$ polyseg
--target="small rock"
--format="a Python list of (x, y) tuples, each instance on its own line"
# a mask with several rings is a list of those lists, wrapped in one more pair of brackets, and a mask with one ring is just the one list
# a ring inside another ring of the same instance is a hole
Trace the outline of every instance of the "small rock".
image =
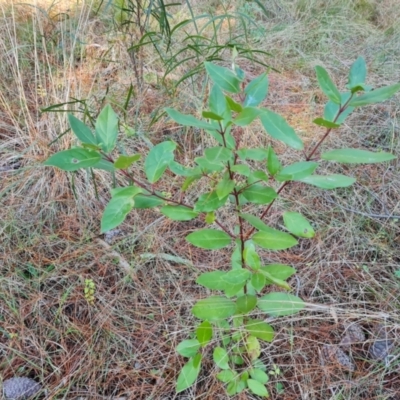
[(353, 324), (345, 324), (346, 332), (345, 336), (344, 336), (339, 344), (345, 348), (349, 348), (352, 344), (358, 343), (361, 343), (365, 341), (365, 334), (361, 327), (357, 324), (355, 323), (351, 323)]
[(372, 359), (379, 360), (384, 360), (388, 357), (395, 344), (395, 341), (389, 337), (388, 333), (385, 326), (380, 323), (373, 328), (372, 332), (373, 336), (378, 338), (371, 345), (369, 350), (369, 354)]
[(372, 358), (376, 360), (383, 360), (390, 355), (390, 351), (393, 349), (394, 345), (394, 341), (390, 339), (380, 339), (378, 340), (377, 340), (372, 344), (370, 348), (369, 353), (371, 357)]
[(322, 349), (322, 353), (326, 361), (339, 365), (342, 367), (351, 371), (355, 371), (355, 366), (350, 357), (339, 347), (335, 345), (324, 345)]
[(29, 378), (23, 377), (15, 377), (4, 381), (3, 384), (3, 391), (4, 395), (7, 400), (22, 400), (27, 399), (37, 393), (41, 390), (41, 385), (34, 380)]

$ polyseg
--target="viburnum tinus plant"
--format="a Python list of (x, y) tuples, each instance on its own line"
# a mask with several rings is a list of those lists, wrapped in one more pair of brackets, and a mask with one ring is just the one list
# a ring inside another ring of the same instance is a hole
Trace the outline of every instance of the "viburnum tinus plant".
[[(346, 148), (320, 152), (321, 145), (333, 131), (337, 130), (355, 108), (384, 101), (400, 90), (400, 83), (374, 90), (366, 84), (366, 63), (360, 56), (351, 66), (345, 92), (339, 91), (324, 68), (316, 66), (317, 81), (328, 100), (322, 117), (315, 119), (314, 123), (326, 129), (325, 133), (315, 145), (306, 151), (301, 140), (282, 116), (260, 105), (268, 94), (268, 76), (265, 72), (245, 85), (245, 72), (233, 63), (232, 70), (207, 62), (204, 66), (213, 85), (208, 100), (208, 109), (202, 112), (202, 120), (167, 107), (166, 112), (171, 119), (182, 125), (199, 128), (212, 138), (214, 146), (204, 149), (203, 155), (194, 159), (194, 164), (190, 167), (176, 162), (173, 155), (178, 144), (169, 140), (155, 145), (144, 157), (144, 179), (131, 171), (131, 166), (141, 158), (141, 154), (117, 154), (118, 118), (110, 106), (106, 106), (97, 118), (94, 131), (72, 115), (68, 115), (70, 127), (82, 145), (52, 155), (44, 164), (68, 171), (75, 171), (82, 168), (104, 169), (122, 174), (126, 179), (126, 186), (112, 188), (110, 201), (103, 212), (100, 231), (105, 232), (121, 224), (132, 209), (157, 208), (161, 214), (175, 221), (187, 221), (198, 218), (207, 226), (187, 235), (186, 240), (194, 246), (204, 249), (217, 250), (228, 246), (232, 251), (230, 271), (217, 270), (200, 274), (195, 282), (214, 293), (194, 303), (192, 313), (200, 321), (189, 338), (180, 342), (176, 349), (179, 354), (188, 359), (180, 372), (176, 386), (178, 392), (185, 390), (195, 382), (201, 369), (202, 359), (211, 353), (218, 372), (215, 377), (226, 384), (227, 394), (232, 395), (247, 390), (257, 395), (268, 397), (268, 381), (267, 366), (261, 362), (262, 342), (271, 342), (274, 337), (274, 328), (264, 320), (268, 317), (280, 317), (298, 313), (306, 304), (294, 294), (287, 280), (296, 272), (291, 266), (278, 264), (264, 265), (259, 249), (274, 251), (285, 250), (297, 245), (299, 240), (312, 238), (315, 233), (309, 221), (300, 213), (285, 210), (282, 214), (286, 232), (267, 226), (265, 221), (272, 206), (284, 188), (294, 181), (328, 190), (353, 185), (355, 178), (339, 174), (321, 175), (316, 172), (320, 163), (331, 162), (354, 164), (385, 162), (396, 158), (388, 153)], [(247, 126), (259, 119), (267, 134), (300, 152), (300, 161), (283, 166), (272, 146), (265, 148), (245, 148), (235, 128)], [(157, 190), (157, 184), (168, 169), (180, 179), (178, 194), (168, 198)], [(189, 187), (205, 177), (208, 186), (193, 204), (186, 199)], [(220, 209), (231, 206), (234, 210), (234, 228), (229, 227), (220, 217)], [(257, 206), (257, 215), (247, 212)], [(272, 291), (266, 286), (273, 286), (282, 291)]]

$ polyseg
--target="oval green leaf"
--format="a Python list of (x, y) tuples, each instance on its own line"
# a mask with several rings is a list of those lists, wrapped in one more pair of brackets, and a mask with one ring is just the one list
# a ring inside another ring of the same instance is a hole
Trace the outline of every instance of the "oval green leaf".
[(212, 296), (205, 299), (200, 300), (196, 303), (192, 309), (192, 312), (194, 316), (202, 320), (206, 320), (213, 321), (228, 318), (235, 314), (236, 309), (236, 305), (230, 300), (225, 297), (217, 296)]
[(55, 154), (48, 158), (42, 165), (49, 166), (54, 166), (59, 168), (65, 171), (75, 171), (84, 168), (91, 167), (97, 164), (101, 159), (101, 155), (95, 151), (81, 148), (75, 148), (63, 151), (62, 151)]
[(245, 325), (245, 328), (249, 334), (253, 336), (263, 340), (267, 342), (272, 342), (274, 337), (274, 331), (272, 327), (272, 326), (261, 320), (252, 319), (248, 319), (248, 320)]
[(173, 120), (181, 125), (185, 126), (189, 126), (196, 127), (202, 129), (214, 129), (213, 125), (204, 121), (199, 120), (193, 116), (191, 115), (183, 114), (172, 108), (165, 108), (165, 110), (169, 117)]
[(281, 181), (297, 181), (306, 177), (312, 174), (318, 166), (318, 162), (303, 161), (297, 162), (288, 166), (284, 167), (276, 176), (276, 180)]
[(257, 303), (257, 299), (255, 295), (251, 295), (247, 294), (246, 295), (238, 297), (236, 301), (237, 312), (241, 314), (246, 314), (251, 311), (256, 307)]
[(364, 150), (356, 149), (350, 149), (343, 149), (333, 150), (322, 154), (321, 158), (325, 160), (334, 161), (342, 163), (355, 164), (363, 164), (376, 163), (388, 161), (398, 158), (390, 153), (384, 152), (378, 152), (376, 153)]
[(385, 87), (373, 90), (354, 98), (350, 101), (349, 106), (355, 107), (359, 106), (363, 106), (377, 103), (382, 102), (390, 98), (397, 92), (400, 90), (400, 83), (399, 83)]
[(97, 142), (105, 153), (109, 153), (113, 150), (115, 146), (118, 133), (118, 117), (109, 104), (107, 104), (100, 113), (96, 121), (95, 126), (95, 130)]
[(246, 95), (244, 103), (244, 107), (253, 106), (253, 107), (258, 105), (266, 98), (268, 91), (268, 87), (269, 83), (267, 74), (263, 73), (258, 77), (249, 82), (244, 91)]
[(198, 340), (194, 339), (188, 339), (190, 340), (185, 340), (178, 344), (177, 348), (176, 346), (176, 351), (181, 355), (184, 357), (188, 357), (189, 358), (195, 356), (200, 347), (200, 343)]
[(124, 155), (120, 155), (116, 161), (114, 162), (114, 166), (118, 169), (126, 169), (130, 167), (133, 163), (139, 160), (141, 156), (140, 154), (135, 154), (137, 155), (128, 156)]
[(254, 379), (248, 379), (247, 382), (248, 387), (252, 393), (258, 396), (264, 397), (268, 398), (269, 396), (268, 390), (267, 389), (263, 384), (258, 381)]
[(234, 72), (226, 68), (213, 64), (210, 62), (205, 62), (205, 67), (208, 74), (212, 81), (222, 89), (228, 92), (235, 93), (240, 93), (240, 81)]
[(223, 290), (226, 288), (227, 284), (222, 278), (226, 275), (226, 272), (222, 271), (213, 271), (211, 272), (207, 272), (202, 274), (197, 278), (196, 283), (197, 283), (203, 286), (212, 290)]
[(284, 212), (283, 217), (284, 223), (289, 232), (297, 236), (307, 238), (311, 238), (315, 236), (315, 232), (314, 230), (306, 218), (301, 214), (297, 212)]
[(272, 188), (263, 186), (259, 184), (253, 184), (244, 190), (242, 194), (247, 200), (255, 204), (268, 204), (272, 202), (277, 196), (276, 191)]
[(70, 125), (73, 132), (79, 140), (83, 143), (91, 144), (93, 145), (97, 145), (97, 143), (96, 139), (93, 134), (91, 129), (81, 121), (71, 114), (68, 114), (68, 120)]
[(150, 183), (154, 183), (158, 181), (165, 171), (168, 166), (174, 159), (174, 151), (176, 147), (176, 143), (169, 141), (164, 142), (160, 143), (152, 148), (146, 158), (144, 166), (146, 175)]
[(213, 331), (212, 326), (208, 321), (204, 321), (197, 327), (196, 332), (196, 336), (199, 342), (202, 347), (206, 346), (210, 341), (213, 335)]
[(196, 356), (191, 359), (185, 364), (180, 373), (177, 380), (176, 387), (176, 392), (178, 393), (183, 391), (190, 387), (196, 380), (200, 371), (201, 367), (201, 361), (202, 357), (201, 354), (197, 354)]
[(169, 218), (176, 221), (189, 221), (198, 216), (198, 213), (187, 207), (183, 206), (172, 206), (169, 205), (162, 207), (160, 211), (163, 214)]
[(231, 237), (226, 233), (222, 231), (211, 229), (203, 229), (192, 233), (187, 236), (186, 240), (192, 244), (200, 248), (209, 249), (219, 249), (229, 245), (231, 241)]
[(338, 104), (342, 103), (341, 102), (341, 97), (340, 93), (335, 85), (331, 79), (328, 73), (324, 68), (320, 66), (316, 66), (315, 68), (317, 76), (317, 79), (320, 87), (327, 97), (332, 101)]
[(300, 180), (300, 182), (306, 183), (320, 188), (327, 189), (334, 189), (340, 187), (347, 187), (352, 185), (357, 180), (354, 178), (339, 174), (333, 174), (324, 176), (320, 175), (311, 175), (307, 177)]
[(267, 109), (262, 109), (262, 112), (260, 114), (260, 119), (263, 126), (267, 133), (274, 138), (283, 142), (289, 146), (293, 148), (298, 150), (302, 150), (304, 146), (302, 141), (296, 134), (294, 130), (287, 122), (283, 117)]
[(297, 240), (292, 236), (286, 233), (276, 230), (272, 229), (268, 232), (259, 232), (253, 235), (252, 240), (258, 245), (263, 248), (271, 250), (282, 250), (287, 249), (294, 246), (298, 244)]
[(220, 368), (224, 370), (229, 370), (229, 358), (228, 354), (225, 349), (224, 349), (220, 347), (216, 347), (213, 352), (213, 359), (216, 365)]
[(296, 296), (292, 295), (288, 293), (278, 292), (273, 292), (275, 293), (270, 293), (258, 299), (258, 308), (270, 315), (274, 317), (278, 317), (283, 316), (292, 315), (302, 310), (305, 306), (303, 300)]

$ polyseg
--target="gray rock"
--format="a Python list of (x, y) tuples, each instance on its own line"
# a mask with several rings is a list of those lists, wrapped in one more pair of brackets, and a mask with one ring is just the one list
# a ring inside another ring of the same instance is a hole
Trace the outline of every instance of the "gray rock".
[(25, 400), (39, 392), (41, 389), (41, 385), (34, 380), (29, 378), (23, 377), (16, 377), (3, 381), (3, 391), (4, 395), (7, 400)]

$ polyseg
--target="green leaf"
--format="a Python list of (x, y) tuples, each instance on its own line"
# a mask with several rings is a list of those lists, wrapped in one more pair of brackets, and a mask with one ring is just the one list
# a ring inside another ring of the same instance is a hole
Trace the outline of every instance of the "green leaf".
[(287, 249), (294, 246), (298, 244), (297, 240), (292, 236), (286, 233), (277, 230), (271, 229), (271, 232), (259, 232), (252, 236), (252, 240), (258, 245), (263, 248), (271, 250), (282, 250)]
[(256, 270), (260, 268), (261, 264), (260, 258), (258, 254), (252, 241), (246, 241), (245, 244), (245, 248), (243, 252), (243, 257), (246, 264), (253, 269)]
[(170, 108), (165, 108), (165, 110), (170, 118), (181, 125), (186, 126), (196, 127), (202, 129), (213, 129), (214, 127), (213, 125), (204, 121), (199, 120), (193, 116), (191, 115), (183, 114), (174, 109)]
[(251, 295), (247, 294), (237, 298), (236, 302), (237, 312), (241, 314), (246, 314), (253, 310), (256, 307), (257, 303), (257, 299), (255, 295)]
[(216, 375), (217, 379), (218, 379), (223, 382), (226, 383), (230, 382), (234, 380), (236, 376), (235, 372), (229, 369), (222, 371)]
[(236, 125), (242, 127), (250, 125), (258, 116), (260, 112), (257, 108), (251, 107), (246, 107), (242, 109), (242, 110), (232, 122)]
[[(351, 114), (354, 109), (354, 107), (347, 106), (338, 116), (341, 106), (329, 100), (325, 106), (324, 111), (324, 120), (340, 125), (342, 124), (347, 117)], [(341, 104), (346, 104), (351, 97), (351, 93), (347, 92), (343, 92), (345, 93), (341, 93)]]
[(230, 109), (231, 110), (235, 112), (239, 113), (241, 112), (243, 108), (242, 105), (236, 102), (231, 98), (229, 96), (225, 96), (226, 100), (227, 103)]
[(365, 83), (367, 72), (366, 64), (364, 58), (360, 56), (357, 59), (352, 65), (350, 69), (347, 87), (350, 89), (356, 88), (356, 87)]
[(250, 166), (241, 164), (237, 164), (231, 167), (231, 171), (247, 177), (248, 176), (249, 176), (251, 172), (249, 167)]
[(329, 121), (322, 118), (317, 118), (313, 120), (313, 124), (314, 122), (316, 125), (328, 128), (336, 128), (340, 127), (340, 124), (337, 124)]
[(209, 212), (214, 211), (223, 206), (228, 198), (228, 196), (224, 198), (220, 199), (217, 194), (215, 190), (214, 191), (207, 193), (202, 194), (196, 202), (194, 207), (194, 211), (199, 212)]
[(236, 269), (225, 273), (223, 277), (220, 279), (230, 285), (238, 285), (242, 287), (244, 286), (247, 281), (251, 276), (251, 272), (249, 270), (245, 269)]
[(270, 315), (274, 317), (285, 316), (294, 314), (300, 311), (305, 307), (305, 303), (299, 297), (292, 295), (288, 293), (277, 292), (273, 292), (266, 295), (258, 299), (258, 308)]
[(350, 106), (355, 107), (368, 105), (382, 102), (390, 98), (397, 92), (400, 90), (400, 83), (392, 85), (370, 91), (352, 99), (349, 104)]
[(268, 87), (269, 83), (267, 74), (263, 73), (258, 77), (249, 82), (244, 91), (246, 96), (244, 103), (244, 107), (252, 106), (256, 106), (260, 104), (266, 97), (268, 92)]
[(235, 187), (235, 182), (230, 179), (229, 180), (229, 175), (223, 178), (217, 185), (215, 189), (217, 195), (220, 200), (225, 198), (232, 192)]
[(231, 317), (235, 313), (236, 309), (236, 305), (230, 300), (225, 297), (219, 296), (212, 296), (205, 299), (200, 300), (196, 303), (192, 309), (192, 312), (194, 316), (202, 320), (214, 321)]
[(272, 202), (277, 196), (275, 190), (270, 187), (266, 187), (259, 184), (253, 184), (241, 193), (247, 200), (255, 204), (268, 204)]
[(198, 170), (199, 168), (202, 173), (209, 173), (222, 171), (222, 170), (226, 168), (222, 161), (211, 161), (204, 157), (195, 157), (195, 162), (199, 165)]
[(199, 340), (193, 339), (188, 339), (190, 340), (185, 340), (180, 343), (179, 344), (176, 349), (177, 352), (184, 357), (188, 357), (189, 358), (195, 356), (198, 351), (200, 348), (200, 344)]
[(204, 219), (207, 224), (211, 224), (214, 223), (216, 218), (215, 213), (213, 210), (212, 212), (210, 212), (206, 213), (206, 215)]
[(245, 213), (241, 213), (240, 216), (241, 217), (251, 224), (254, 227), (261, 231), (269, 232), (274, 231), (274, 230), (266, 225), (260, 218), (255, 216), (251, 214)]
[[(262, 266), (260, 271), (267, 272), (271, 278), (271, 276), (282, 281), (286, 280), (297, 272), (296, 271), (295, 269), (287, 265), (281, 264), (269, 264), (271, 265)], [(267, 283), (269, 283), (268, 278), (267, 279)]]
[(289, 284), (283, 280), (280, 279), (275, 277), (268, 272), (261, 268), (259, 272), (265, 276), (267, 283), (272, 283), (287, 290), (291, 290), (291, 288)]
[(186, 236), (186, 240), (190, 243), (200, 248), (209, 249), (219, 249), (225, 247), (231, 243), (231, 238), (228, 234), (224, 232), (219, 230), (209, 229), (201, 229)]
[(342, 163), (347, 163), (349, 164), (354, 163), (363, 164), (376, 163), (388, 161), (396, 159), (396, 156), (386, 152), (380, 152), (376, 153), (364, 150), (354, 149), (348, 148), (350, 149), (343, 149), (333, 150), (322, 154), (321, 158), (325, 160), (334, 161)]
[(169, 165), (174, 159), (174, 151), (176, 147), (176, 143), (169, 141), (165, 141), (154, 146), (150, 151), (146, 158), (144, 166), (146, 175), (150, 183), (154, 183), (158, 181), (161, 177)]
[(213, 335), (213, 331), (212, 326), (208, 321), (204, 321), (197, 327), (196, 332), (196, 336), (199, 342), (202, 347), (206, 346), (210, 341)]
[(198, 216), (198, 213), (187, 207), (183, 206), (175, 206), (167, 205), (163, 207), (162, 207), (160, 211), (164, 215), (173, 220), (178, 221), (189, 221)]
[(249, 175), (247, 182), (250, 184), (260, 181), (264, 181), (265, 182), (269, 180), (268, 176), (264, 171), (260, 170), (256, 170)]
[(262, 384), (266, 384), (269, 380), (269, 375), (260, 369), (255, 368), (248, 371), (250, 372), (250, 376), (255, 380), (261, 383)]
[(258, 359), (261, 354), (261, 347), (259, 342), (257, 338), (253, 336), (249, 335), (251, 336), (248, 336), (245, 343), (246, 347), (247, 354), (252, 361)]
[(49, 166), (54, 166), (59, 168), (65, 171), (75, 171), (81, 168), (93, 167), (95, 165), (101, 160), (101, 155), (95, 151), (81, 148), (75, 148), (63, 151), (62, 151), (55, 154), (48, 158), (42, 165)]
[(216, 147), (209, 148), (204, 151), (205, 156), (208, 161), (212, 163), (221, 162), (225, 162), (232, 158), (232, 151), (225, 147), (220, 146), (216, 146)]
[(134, 208), (139, 209), (143, 209), (152, 208), (156, 207), (165, 203), (165, 201), (155, 196), (141, 194), (137, 194), (139, 195), (135, 196), (135, 201)]
[(176, 387), (176, 392), (178, 393), (183, 391), (190, 387), (196, 380), (200, 371), (201, 367), (201, 361), (202, 357), (201, 354), (197, 354), (196, 356), (191, 359), (185, 364), (180, 373), (177, 380)]
[(251, 278), (251, 284), (253, 287), (257, 292), (261, 292), (263, 288), (264, 288), (266, 283), (266, 279), (264, 275), (258, 272), (255, 273), (254, 272)]
[(225, 349), (224, 349), (220, 347), (216, 347), (213, 352), (213, 359), (216, 365), (220, 368), (224, 370), (229, 370), (229, 358), (228, 354)]
[(175, 174), (180, 176), (191, 177), (195, 177), (200, 176), (202, 175), (201, 168), (198, 167), (194, 168), (188, 168), (180, 164), (175, 161), (171, 161), (173, 162), (169, 163), (168, 168)]
[(140, 193), (142, 189), (135, 187), (129, 186), (131, 187), (122, 188), (114, 195), (106, 207), (103, 213), (101, 221), (101, 234), (112, 229), (121, 224), (125, 219), (128, 213), (133, 209), (135, 202), (135, 196)]
[(97, 145), (97, 142), (90, 128), (81, 121), (75, 117), (71, 114), (68, 113), (68, 120), (70, 125), (73, 132), (79, 140), (83, 143), (91, 144), (93, 145)]
[(245, 325), (247, 332), (253, 336), (263, 340), (267, 342), (272, 342), (274, 337), (274, 331), (272, 327), (268, 324), (265, 322), (261, 320), (252, 319), (248, 319), (248, 320)]
[(262, 161), (266, 159), (268, 154), (266, 149), (258, 148), (251, 148), (249, 149), (241, 149), (236, 152), (240, 159), (245, 160), (249, 159), (251, 160), (258, 161)]
[(141, 156), (140, 154), (135, 154), (137, 155), (128, 156), (124, 155), (120, 155), (116, 161), (114, 162), (114, 166), (118, 169), (126, 169), (130, 167), (133, 163), (139, 160)]
[(275, 152), (271, 146), (270, 145), (268, 149), (267, 162), (267, 166), (268, 172), (273, 176), (277, 174), (282, 168), (282, 166)]
[(223, 93), (219, 86), (215, 85), (213, 85), (209, 98), (209, 107), (211, 111), (220, 116), (225, 116), (226, 119), (226, 114), (228, 111), (228, 117), (230, 114), (227, 102)]
[(327, 189), (334, 189), (340, 187), (347, 187), (352, 185), (357, 180), (354, 178), (339, 174), (333, 174), (331, 175), (322, 176), (320, 175), (311, 175), (298, 181), (305, 183), (313, 185), (320, 188)]
[(284, 212), (283, 217), (284, 223), (289, 232), (297, 236), (307, 238), (311, 238), (315, 236), (315, 232), (314, 230), (306, 218), (301, 214), (297, 212)]
[(187, 177), (181, 187), (182, 192), (185, 192), (195, 181), (199, 180), (202, 176), (202, 174), (198, 175), (196, 175)]
[(202, 274), (197, 278), (196, 283), (197, 283), (203, 286), (212, 290), (224, 290), (227, 284), (222, 279), (226, 272), (220, 271), (213, 271), (211, 272), (207, 272)]
[(315, 171), (318, 166), (318, 162), (303, 161), (297, 162), (288, 166), (284, 167), (275, 177), (277, 181), (297, 181), (306, 177), (310, 175)]
[(110, 105), (106, 105), (100, 113), (96, 121), (95, 127), (96, 133), (97, 142), (105, 153), (109, 153), (113, 150), (115, 146), (118, 133), (118, 118), (113, 110)]
[(104, 170), (109, 172), (113, 172), (117, 170), (116, 169), (112, 163), (104, 159), (101, 159), (95, 164), (90, 167), (90, 168)]
[(269, 397), (269, 394), (267, 389), (263, 384), (256, 380), (252, 379), (248, 379), (247, 382), (247, 384), (251, 392), (256, 395), (263, 397)]
[(238, 383), (238, 381), (236, 379), (229, 382), (226, 388), (226, 393), (227, 391), (228, 396), (234, 396), (236, 394)]
[(223, 120), (223, 117), (222, 117), (218, 115), (213, 112), (209, 111), (203, 111), (202, 114), (203, 117), (205, 118), (214, 120), (219, 121)]
[(338, 104), (342, 103), (341, 102), (341, 97), (340, 93), (335, 85), (329, 76), (328, 72), (322, 67), (320, 66), (316, 66), (315, 68), (319, 85), (322, 90), (329, 99), (334, 102)]
[(298, 150), (302, 150), (304, 146), (302, 141), (296, 134), (294, 130), (287, 122), (283, 117), (267, 109), (262, 109), (260, 115), (260, 119), (263, 126), (267, 133), (274, 138), (283, 142), (289, 146), (293, 148)]
[(228, 92), (235, 93), (240, 93), (240, 81), (234, 72), (226, 68), (213, 64), (210, 62), (205, 62), (205, 67), (208, 74), (212, 81), (222, 89)]

